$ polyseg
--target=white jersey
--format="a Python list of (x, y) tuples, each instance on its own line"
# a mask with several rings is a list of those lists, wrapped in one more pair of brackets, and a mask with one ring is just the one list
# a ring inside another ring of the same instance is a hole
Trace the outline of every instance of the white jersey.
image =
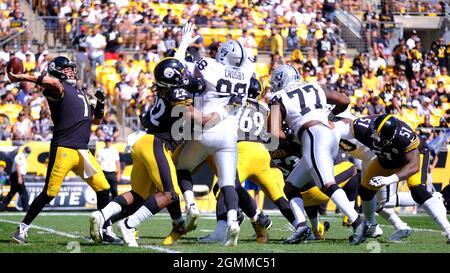
[(324, 90), (315, 82), (309, 83), (297, 81), (290, 84), (285, 88), (275, 93), (271, 101), (280, 101), (285, 109), (285, 119), (288, 125), (293, 131), (297, 135), (300, 128), (307, 122), (312, 120), (316, 120), (321, 122), (325, 125), (329, 127), (328, 122), (328, 109), (329, 107)]
[(220, 107), (225, 107), (233, 96), (241, 98), (244, 103), (247, 97), (250, 80), (255, 71), (255, 65), (249, 60), (241, 67), (226, 66), (211, 58), (203, 58), (195, 63), (196, 70), (200, 73), (206, 85), (205, 90), (201, 95), (201, 107), (203, 113), (208, 114), (216, 111)]

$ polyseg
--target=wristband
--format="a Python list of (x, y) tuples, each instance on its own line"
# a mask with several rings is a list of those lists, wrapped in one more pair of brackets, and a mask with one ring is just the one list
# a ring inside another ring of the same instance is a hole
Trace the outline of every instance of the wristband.
[(38, 76), (38, 77), (36, 81), (37, 86), (38, 85), (42, 85), (43, 79), (44, 77), (45, 76), (42, 75)]

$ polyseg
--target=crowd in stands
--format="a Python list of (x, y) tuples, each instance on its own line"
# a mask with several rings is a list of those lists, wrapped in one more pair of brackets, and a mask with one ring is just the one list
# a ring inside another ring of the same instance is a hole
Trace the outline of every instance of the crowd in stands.
[[(352, 101), (352, 112), (358, 115), (389, 113), (395, 114), (415, 127), (437, 126), (444, 129), (450, 123), (450, 78), (448, 74), (450, 49), (440, 37), (429, 49), (423, 47), (419, 36), (415, 33), (394, 41), (391, 37), (391, 26), (381, 23), (392, 19), (392, 5), (383, 5), (379, 13), (376, 7), (361, 1), (306, 0), (286, 1), (217, 1), (176, 1), (130, 1), (126, 0), (88, 1), (49, 0), (44, 3), (36, 0), (35, 8), (42, 16), (58, 16), (45, 21), (47, 32), (60, 41), (68, 40), (75, 49), (75, 58), (80, 66), (80, 80), (76, 83), (79, 89), (105, 88), (109, 95), (109, 103), (119, 107), (123, 106), (127, 116), (134, 116), (152, 106), (154, 99), (152, 70), (156, 63), (179, 44), (181, 37), (180, 28), (189, 19), (197, 25), (196, 31), (202, 37), (187, 50), (195, 61), (203, 56), (213, 56), (221, 42), (231, 38), (238, 40), (245, 45), (250, 55), (255, 55), (257, 62), (257, 74), (266, 89), (270, 91), (269, 74), (278, 64), (289, 63), (298, 68), (305, 80), (316, 80), (321, 84), (349, 95)], [(12, 54), (22, 59), (27, 73), (44, 72), (51, 57), (46, 49), (49, 45), (39, 46), (37, 52), (31, 52), (25, 43), (16, 51), (7, 44), (0, 51), (0, 119), (1, 139), (47, 139), (51, 133), (48, 107), (38, 88), (27, 84), (9, 85), (3, 69)], [(353, 58), (349, 57), (346, 46), (340, 35), (340, 29), (334, 22), (335, 10), (339, 4), (350, 11), (355, 2), (367, 9), (363, 16), (371, 41), (366, 52), (362, 52)], [(104, 125), (94, 129), (92, 139), (103, 140), (107, 135), (117, 140), (121, 139), (112, 115), (108, 115)], [(269, 53), (270, 63), (260, 61), (262, 53)]]

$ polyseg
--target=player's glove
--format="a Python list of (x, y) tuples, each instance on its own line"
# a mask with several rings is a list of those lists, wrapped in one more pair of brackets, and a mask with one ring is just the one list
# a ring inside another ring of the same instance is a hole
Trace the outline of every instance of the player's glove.
[(102, 103), (104, 103), (106, 98), (106, 93), (103, 88), (97, 88), (95, 91), (94, 95), (97, 99), (99, 101)]
[(195, 42), (201, 36), (199, 35), (194, 36), (196, 37), (192, 37), (192, 36), (194, 32), (195, 25), (189, 22), (185, 24), (182, 29), (182, 42), (184, 42), (188, 44), (189, 45)]
[(373, 187), (379, 187), (386, 186), (399, 181), (398, 176), (394, 174), (392, 175), (387, 177), (383, 176), (378, 176), (371, 178), (370, 182), (369, 180), (369, 185)]

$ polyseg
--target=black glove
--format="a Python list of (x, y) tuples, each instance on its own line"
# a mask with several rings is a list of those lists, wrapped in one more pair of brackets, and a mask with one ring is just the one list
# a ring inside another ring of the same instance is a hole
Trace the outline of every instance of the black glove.
[(97, 99), (99, 101), (103, 103), (104, 103), (104, 102), (106, 98), (106, 93), (103, 88), (97, 88), (94, 95)]

